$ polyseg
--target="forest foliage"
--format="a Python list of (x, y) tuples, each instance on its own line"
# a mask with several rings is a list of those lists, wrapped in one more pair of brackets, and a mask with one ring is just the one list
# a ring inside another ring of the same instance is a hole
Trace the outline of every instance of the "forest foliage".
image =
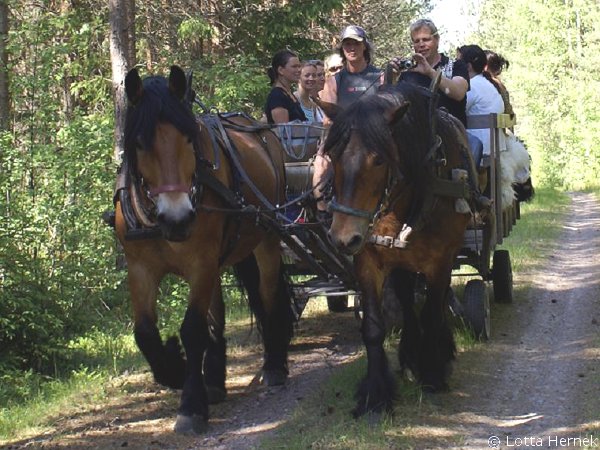
[[(9, 120), (0, 137), (0, 374), (30, 369), (52, 376), (67, 366), (69, 342), (86, 333), (128, 326), (129, 312), (125, 273), (116, 269), (118, 252), (113, 233), (100, 219), (102, 212), (111, 208), (116, 165), (112, 155), (114, 122), (109, 49), (108, 4), (103, 0), (0, 0), (1, 12), (8, 20), (8, 34), (2, 37), (8, 59), (10, 111), (3, 111)], [(162, 0), (158, 2), (136, 2), (136, 58), (143, 73), (165, 73), (172, 63), (194, 71), (194, 88), (203, 102), (220, 110), (243, 110), (258, 117), (269, 89), (265, 71), (275, 51), (289, 46), (304, 58), (321, 58), (337, 44), (337, 32), (348, 22), (366, 27), (376, 46), (376, 63), (382, 66), (389, 57), (410, 52), (407, 28), (412, 19), (425, 15), (431, 6), (429, 0), (296, 0)], [(596, 0), (481, 0), (480, 32), (473, 39), (504, 54), (512, 64), (503, 77), (511, 92), (520, 125), (518, 131), (534, 154), (534, 183), (579, 189), (597, 182), (600, 162), (600, 84), (597, 72), (600, 62), (600, 14)], [(185, 293), (168, 284), (162, 308), (168, 312), (174, 304), (184, 304)]]
[[(0, 12), (9, 25), (2, 40), (7, 57), (9, 111), (3, 111), (9, 119), (0, 136), (0, 375), (29, 370), (52, 376), (73, 370), (70, 343), (85, 334), (127, 329), (130, 320), (126, 273), (115, 268), (119, 254), (113, 232), (100, 219), (102, 212), (111, 209), (117, 163), (113, 159), (114, 106), (112, 97), (108, 2), (104, 0), (2, 0)], [(135, 29), (137, 62), (142, 74), (165, 74), (172, 63), (194, 71), (194, 87), (203, 103), (223, 111), (242, 110), (258, 117), (269, 89), (266, 69), (274, 52), (288, 46), (304, 58), (322, 58), (332, 49), (342, 26), (348, 23), (377, 24), (381, 17), (394, 18), (396, 22), (384, 31), (403, 35), (409, 22), (427, 8), (428, 1), (368, 1), (317, 0), (279, 1), (254, 0), (163, 0), (159, 2), (136, 2)], [(169, 319), (185, 305), (185, 290), (171, 280), (162, 287), (161, 325), (176, 333), (178, 321)], [(370, 30), (376, 44), (387, 35), (374, 28)]]

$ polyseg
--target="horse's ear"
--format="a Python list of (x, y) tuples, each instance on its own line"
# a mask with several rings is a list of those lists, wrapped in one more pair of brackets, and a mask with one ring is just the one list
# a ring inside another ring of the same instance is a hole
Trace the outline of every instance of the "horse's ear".
[(398, 105), (395, 105), (383, 113), (388, 124), (392, 126), (396, 124), (405, 115), (408, 110), (410, 106), (410, 101), (405, 101)]
[(128, 99), (130, 103), (134, 105), (138, 103), (142, 96), (143, 92), (143, 86), (142, 81), (136, 68), (130, 70), (126, 76), (125, 81), (125, 91)]
[(327, 116), (333, 121), (338, 114), (343, 110), (339, 105), (333, 103), (325, 102), (315, 97), (311, 97), (315, 104), (320, 107)]
[(190, 69), (186, 74), (186, 92), (185, 96), (188, 103), (193, 104), (195, 99), (196, 94), (192, 87), (193, 73), (194, 72)]
[(185, 96), (187, 88), (187, 81), (186, 76), (184, 72), (180, 67), (173, 65), (170, 72), (169, 79), (169, 89), (173, 95), (175, 95), (179, 100), (183, 100)]

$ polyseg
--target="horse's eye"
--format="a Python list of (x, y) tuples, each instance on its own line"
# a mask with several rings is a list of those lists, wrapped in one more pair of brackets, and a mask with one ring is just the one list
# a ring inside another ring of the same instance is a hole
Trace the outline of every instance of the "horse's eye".
[(138, 136), (135, 140), (135, 144), (136, 150), (143, 150), (144, 148), (143, 142), (142, 141), (141, 136)]
[(374, 153), (373, 156), (373, 161), (375, 166), (381, 166), (385, 162), (382, 156), (376, 153)]

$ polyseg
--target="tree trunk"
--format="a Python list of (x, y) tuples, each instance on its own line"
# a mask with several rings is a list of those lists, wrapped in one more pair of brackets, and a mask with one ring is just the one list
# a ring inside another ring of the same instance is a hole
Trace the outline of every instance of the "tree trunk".
[(115, 162), (120, 163), (124, 149), (124, 133), (126, 100), (124, 86), (124, 80), (128, 70), (135, 66), (135, 42), (131, 42), (135, 37), (135, 21), (130, 19), (135, 17), (135, 5), (134, 0), (109, 0), (110, 44), (110, 51), (112, 70), (112, 80), (115, 108), (115, 129), (114, 136), (115, 140), (114, 155)]
[(7, 46), (8, 42), (9, 16), (8, 0), (0, 0), (0, 131), (7, 130), (9, 129), (10, 119), (10, 106), (8, 60), (8, 51)]

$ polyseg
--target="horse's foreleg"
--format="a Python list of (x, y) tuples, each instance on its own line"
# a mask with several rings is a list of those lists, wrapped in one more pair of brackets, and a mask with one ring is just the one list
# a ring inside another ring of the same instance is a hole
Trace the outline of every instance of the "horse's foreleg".
[(182, 434), (194, 433), (198, 434), (206, 431), (209, 416), (208, 407), (208, 397), (203, 374), (203, 364), (205, 353), (209, 345), (210, 339), (207, 316), (214, 290), (218, 285), (218, 270), (216, 266), (212, 272), (209, 267), (204, 266), (204, 273), (190, 283), (190, 299), (180, 331), (181, 339), (185, 350), (187, 361), (187, 369), (181, 397), (181, 401), (175, 426), (175, 431)]
[(254, 254), (235, 267), (247, 290), (251, 307), (257, 318), (262, 334), (264, 346), (263, 382), (270, 386), (284, 384), (289, 372), (287, 362), (289, 344), (293, 333), (293, 317), (290, 299), (290, 290), (284, 275), (281, 262), (279, 240), (270, 236), (256, 248)]
[(454, 339), (448, 320), (447, 291), (450, 285), (450, 268), (426, 275), (427, 289), (427, 298), (421, 313), (421, 323), (423, 334), (419, 363), (419, 371), (420, 381), (425, 389), (436, 391), (441, 390), (446, 390), (448, 386), (447, 382), (451, 373), (452, 363), (456, 351)]
[(359, 275), (362, 297), (363, 317), (361, 327), (362, 338), (367, 352), (367, 375), (360, 384), (356, 395), (357, 399), (357, 404), (352, 414), (357, 417), (368, 412), (380, 413), (391, 409), (395, 388), (394, 379), (390, 371), (386, 354), (383, 346), (385, 337), (385, 324), (382, 313), (381, 300), (383, 288), (383, 274), (366, 264), (360, 256), (355, 262), (356, 271)]
[(137, 345), (148, 362), (156, 381), (165, 386), (178, 389), (182, 388), (185, 371), (185, 362), (181, 353), (181, 348), (176, 337), (169, 338), (164, 346), (157, 327), (156, 300), (160, 278), (152, 274), (143, 266), (133, 263), (129, 263), (128, 272), (128, 279), (134, 317), (134, 334)]
[(208, 347), (204, 359), (204, 367), (203, 367), (205, 383), (208, 395), (209, 403), (213, 404), (221, 402), (226, 398), (226, 388), (225, 384), (226, 376), (226, 341), (224, 337), (225, 321), (225, 311), (221, 283), (219, 279), (219, 285), (215, 288), (207, 320), (210, 338), (208, 342)]

